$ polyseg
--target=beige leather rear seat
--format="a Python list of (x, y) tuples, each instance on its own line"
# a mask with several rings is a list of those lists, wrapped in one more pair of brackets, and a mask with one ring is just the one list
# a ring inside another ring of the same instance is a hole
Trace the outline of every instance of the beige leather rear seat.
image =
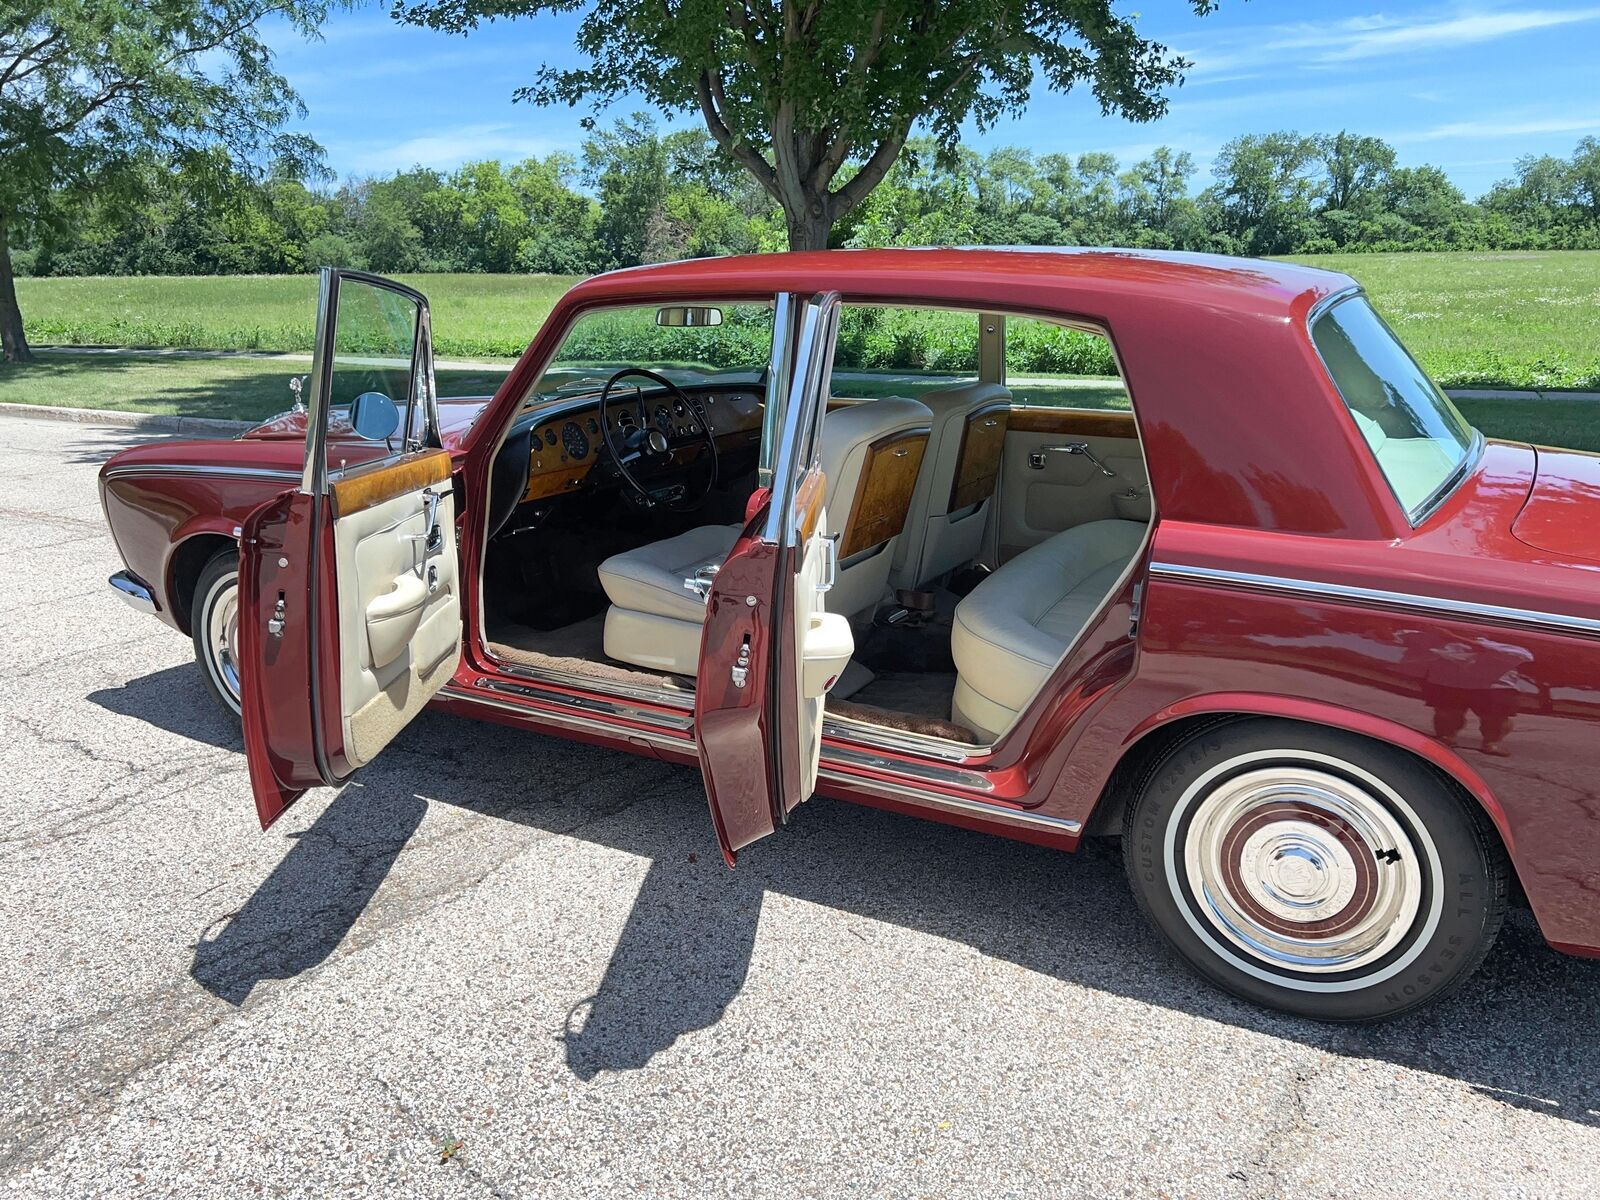
[(952, 719), (993, 740), (1009, 727), (1034, 696), (1107, 595), (1143, 541), (1147, 526), (1137, 521), (1103, 520), (1068, 528), (1010, 560), (964, 598), (955, 609), (951, 649), (959, 673), (952, 704)]

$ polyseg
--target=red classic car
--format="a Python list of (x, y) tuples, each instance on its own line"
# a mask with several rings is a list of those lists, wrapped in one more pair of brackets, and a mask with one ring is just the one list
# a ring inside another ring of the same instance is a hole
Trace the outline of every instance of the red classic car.
[(228, 443), (165, 442), (119, 452), (101, 471), (102, 502), (126, 567), (111, 582), (130, 601), (191, 636), (210, 686), (241, 715), (256, 808), (265, 827), (310, 786), (341, 784), (427, 706), (700, 767), (727, 864), (815, 792), (1070, 850), (1088, 835), (1121, 835), (1134, 896), (1181, 955), (1214, 983), (1260, 1003), (1330, 1021), (1385, 1018), (1435, 998), (1473, 972), (1518, 893), (1556, 949), (1600, 953), (1600, 457), (1483, 439), (1424, 375), (1348, 277), (1284, 264), (1124, 251), (880, 250), (693, 261), (605, 274), (568, 292), (492, 399), (437, 398), (425, 298), (401, 285), (355, 272), (325, 271), (308, 405)]

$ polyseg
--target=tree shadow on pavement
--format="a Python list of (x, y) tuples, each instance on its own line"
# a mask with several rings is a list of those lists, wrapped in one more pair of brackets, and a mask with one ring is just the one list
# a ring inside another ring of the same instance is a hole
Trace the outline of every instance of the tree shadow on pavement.
[[(1485, 964), (1456, 994), (1421, 1011), (1378, 1026), (1327, 1026), (1263, 1010), (1220, 992), (1184, 970), (1138, 916), (1113, 846), (1091, 842), (1076, 856), (843, 802), (816, 799), (795, 812), (787, 829), (741, 854), (739, 870), (729, 873), (717, 852), (697, 772), (490, 724), (428, 712), (334, 800), (225, 928), (199, 941), (191, 971), (212, 992), (238, 1004), (261, 980), (289, 978), (325, 959), (351, 931), (432, 801), (626, 853), (650, 862), (596, 993), (572, 997), (561, 1038), (569, 1070), (586, 1080), (603, 1072), (640, 1069), (683, 1034), (714, 1025), (743, 988), (756, 940), (763, 897), (769, 892), (952, 941), (1048, 977), (1343, 1055), (1409, 1067), (1460, 1081), (1509, 1105), (1600, 1127), (1600, 963), (1559, 955), (1545, 946), (1527, 910), (1515, 911)], [(162, 673), (94, 698), (110, 707), (207, 741), (205, 722), (176, 716)]]

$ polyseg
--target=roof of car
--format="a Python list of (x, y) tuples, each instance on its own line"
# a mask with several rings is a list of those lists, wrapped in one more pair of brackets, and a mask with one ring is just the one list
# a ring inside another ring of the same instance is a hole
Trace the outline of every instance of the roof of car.
[(620, 299), (632, 295), (702, 294), (720, 289), (730, 293), (788, 290), (837, 290), (851, 297), (899, 297), (907, 301), (980, 301), (995, 294), (995, 285), (1056, 288), (1080, 294), (1154, 291), (1172, 300), (1175, 293), (1204, 297), (1207, 303), (1262, 315), (1287, 312), (1296, 305), (1353, 286), (1348, 276), (1297, 264), (1187, 252), (1059, 247), (979, 247), (975, 248), (909, 248), (811, 251), (696, 259), (623, 269), (594, 277), (575, 287), (573, 298), (588, 302)]

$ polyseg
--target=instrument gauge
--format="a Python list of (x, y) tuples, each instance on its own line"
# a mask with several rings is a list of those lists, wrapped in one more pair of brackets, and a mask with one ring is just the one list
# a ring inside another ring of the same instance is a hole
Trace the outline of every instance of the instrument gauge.
[(590, 448), (590, 443), (586, 435), (576, 422), (567, 422), (561, 432), (562, 447), (570, 460), (579, 461), (587, 458)]

